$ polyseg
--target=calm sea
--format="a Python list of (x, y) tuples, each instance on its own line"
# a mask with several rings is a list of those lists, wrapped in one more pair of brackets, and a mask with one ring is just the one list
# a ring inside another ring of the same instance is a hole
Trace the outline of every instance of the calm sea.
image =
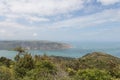
[[(86, 54), (88, 53), (95, 52), (102, 52), (107, 53), (120, 58), (120, 42), (98, 42), (100, 43), (96, 42), (67, 42), (73, 46), (73, 48), (64, 50), (50, 50), (46, 51), (38, 50), (34, 50), (28, 51), (33, 55), (37, 55), (35, 54), (40, 55), (46, 54), (52, 56), (50, 55), (59, 56), (70, 57), (74, 57), (76, 58), (81, 57)], [(18, 52), (12, 51), (0, 50), (0, 57), (2, 56), (13, 59), (17, 53)]]

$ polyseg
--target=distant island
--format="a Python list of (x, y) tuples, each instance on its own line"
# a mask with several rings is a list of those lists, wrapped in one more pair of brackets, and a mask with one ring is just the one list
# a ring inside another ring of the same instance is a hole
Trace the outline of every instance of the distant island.
[(59, 42), (45, 41), (41, 41), (43, 40), (39, 41), (0, 41), (0, 50), (11, 50), (17, 47), (21, 47), (25, 48), (29, 50), (55, 50), (68, 49), (72, 47), (70, 44), (63, 43)]

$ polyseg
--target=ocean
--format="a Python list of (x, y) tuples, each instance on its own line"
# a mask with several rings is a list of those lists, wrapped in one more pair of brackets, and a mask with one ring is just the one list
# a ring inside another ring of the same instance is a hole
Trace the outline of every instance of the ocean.
[[(51, 56), (58, 56), (69, 57), (78, 58), (83, 56), (88, 53), (97, 52), (102, 52), (113, 55), (114, 56), (119, 57), (120, 59), (120, 42), (67, 42), (67, 43), (72, 45), (73, 47), (73, 48), (62, 50), (45, 50), (47, 51), (43, 50), (33, 50), (27, 51), (33, 55), (41, 55), (45, 54)], [(16, 51), (0, 50), (0, 57), (4, 56), (5, 57), (12, 59), (14, 59), (14, 58), (17, 53)]]

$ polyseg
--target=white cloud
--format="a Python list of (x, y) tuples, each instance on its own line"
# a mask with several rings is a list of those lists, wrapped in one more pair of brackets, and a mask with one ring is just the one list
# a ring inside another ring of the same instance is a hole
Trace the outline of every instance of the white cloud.
[(104, 5), (111, 5), (116, 3), (120, 3), (120, 0), (96, 0), (99, 2), (103, 4)]
[(47, 22), (51, 20), (49, 18), (41, 17), (34, 16), (30, 15), (27, 15), (23, 14), (25, 15), (13, 14), (5, 14), (1, 16), (5, 16), (6, 17), (6, 21), (9, 22), (13, 22), (19, 19), (23, 19), (27, 20), (27, 21), (32, 23), (37, 22)]
[(6, 5), (2, 2), (0, 0), (0, 14), (7, 11)]
[(80, 17), (82, 16), (76, 18), (72, 18), (70, 19), (57, 22), (50, 26), (48, 26), (48, 28), (52, 28), (52, 29), (68, 27), (68, 28), (72, 27), (76, 28), (74, 27), (79, 28), (90, 27), (95, 26), (101, 24), (115, 22), (120, 22), (120, 13), (119, 9), (114, 9), (116, 10), (113, 9), (109, 9), (111, 10), (105, 10), (101, 12), (95, 14), (84, 16)]
[(23, 19), (28, 20), (28, 22), (32, 23), (37, 22), (47, 22), (51, 20), (48, 18), (45, 17), (47, 16), (53, 16), (62, 14), (64, 15), (68, 14), (67, 15), (71, 12), (82, 9), (84, 5), (83, 2), (85, 1), (81, 0), (10, 0), (12, 1), (6, 0), (0, 0), (0, 16), (2, 16), (6, 17), (6, 21), (13, 22), (19, 19)]
[[(11, 28), (10, 30), (14, 29), (12, 30), (15, 30), (16, 29), (22, 32), (25, 30), (32, 30), (34, 31), (39, 30), (37, 31), (42, 30), (47, 30), (51, 29), (66, 28), (64, 27), (69, 28), (73, 27), (76, 28), (81, 28), (95, 26), (101, 24), (113, 22), (120, 22), (119, 19), (120, 21), (120, 13), (119, 9), (111, 9), (109, 10), (105, 10), (101, 12), (96, 13), (91, 15), (84, 16), (80, 16), (75, 18), (70, 18), (66, 20), (63, 20), (55, 22), (45, 24), (41, 24), (36, 26), (37, 25), (30, 25), (32, 26), (28, 25), (30, 26), (20, 24), (16, 22), (6, 21), (0, 22), (0, 30), (1, 28), (1, 27), (5, 27), (9, 29), (10, 28)], [(41, 18), (34, 17), (29, 16), (25, 18), (28, 18), (28, 20), (33, 21), (40, 21), (38, 20), (42, 21), (46, 21), (48, 20), (49, 22), (49, 20), (45, 18), (45, 20), (44, 19), (43, 17), (43, 20), (41, 20)]]
[(38, 34), (37, 33), (33, 33), (33, 35), (35, 38)]
[(37, 33), (35, 33), (37, 29), (38, 30), (40, 31), (41, 30), (40, 26), (39, 28), (35, 26), (28, 26), (20, 24), (16, 22), (10, 21), (1, 21), (0, 24), (0, 37), (4, 39), (24, 39), (25, 37), (25, 39), (29, 37), (29, 39), (32, 39), (33, 36), (37, 36)]
[(0, 28), (7, 27), (5, 28), (18, 29), (29, 29), (27, 27), (20, 24), (14, 22), (4, 21), (2, 22), (0, 22)]
[(5, 17), (15, 19), (20, 17), (20, 15), (14, 14), (4, 14), (4, 16), (7, 16)]
[[(1, 10), (0, 8), (1, 13), (3, 10), (9, 10), (9, 12), (20, 14), (33, 14), (46, 15), (44, 16), (48, 15), (46, 16), (60, 14), (64, 13), (68, 13), (72, 11), (82, 9), (83, 7), (83, 0), (13, 0), (9, 1), (7, 0), (3, 0), (1, 1), (0, 2), (2, 5), (1, 9), (2, 8)], [(2, 4), (5, 3), (7, 4)]]
[(0, 33), (5, 33), (6, 32), (3, 28), (2, 30), (1, 28)]
[(29, 20), (27, 21), (34, 22), (48, 22), (50, 20), (47, 18), (40, 17), (32, 16), (27, 16), (29, 17), (25, 17)]
[(3, 38), (8, 37), (10, 37), (14, 34), (12, 34), (7, 30), (5, 28), (1, 29), (3, 28), (0, 28), (0, 37)]
[[(107, 24), (116, 22), (120, 23), (120, 9), (112, 9), (106, 10), (108, 9), (100, 10), (103, 12), (98, 12), (93, 8), (92, 8), (89, 6), (87, 6), (91, 8), (85, 11), (91, 12), (88, 10), (92, 10), (96, 12), (97, 13), (87, 14), (82, 15), (84, 16), (79, 16), (84, 13), (76, 12), (75, 12), (84, 8), (85, 10), (85, 6), (83, 3), (86, 1), (87, 1), (87, 4), (92, 4), (91, 0), (10, 0), (0, 0), (0, 16), (6, 17), (4, 18), (6, 19), (1, 19), (0, 24), (0, 38), (1, 36), (4, 38), (15, 38), (20, 39), (24, 38), (31, 39), (35, 38), (35, 36), (49, 37), (49, 35), (54, 36), (52, 37), (62, 34), (63, 37), (64, 33), (67, 33), (67, 35), (73, 35), (74, 37), (74, 32), (70, 33), (70, 31), (68, 34), (66, 30), (66, 32), (62, 33), (62, 31), (57, 33), (57, 32), (59, 29), (65, 31), (63, 30), (69, 29), (69, 30), (73, 28), (83, 28), (92, 27), (104, 24), (104, 23), (108, 23)], [(116, 0), (96, 0), (99, 2), (103, 4), (104, 5), (108, 5), (116, 3), (120, 1)], [(50, 32), (54, 31), (58, 34), (52, 33)], [(69, 13), (71, 12), (75, 13), (76, 14)], [(29, 22), (33, 23), (33, 24), (29, 24)], [(37, 25), (36, 23), (34, 24), (34, 22), (37, 22)], [(84, 32), (87, 34), (90, 34), (88, 33)], [(93, 7), (95, 7), (94, 4)], [(78, 17), (73, 17), (76, 16)], [(26, 21), (21, 21), (24, 20)], [(97, 33), (96, 31), (95, 34)], [(103, 7), (102, 5), (101, 7)], [(91, 35), (93, 35), (92, 33)], [(41, 23), (42, 22), (44, 23)], [(45, 35), (47, 36), (44, 36)]]

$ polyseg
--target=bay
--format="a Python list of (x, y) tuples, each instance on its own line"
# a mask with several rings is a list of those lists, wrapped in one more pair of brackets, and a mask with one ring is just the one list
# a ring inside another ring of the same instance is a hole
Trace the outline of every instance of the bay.
[[(47, 51), (43, 50), (31, 50), (27, 51), (30, 52), (33, 56), (36, 55), (41, 55), (45, 54), (50, 56), (54, 55), (52, 56), (57, 56), (70, 57), (77, 58), (81, 57), (86, 54), (88, 53), (95, 52), (102, 52), (110, 54), (117, 57), (120, 57), (120, 42), (67, 42), (67, 43), (72, 45), (73, 47), (73, 48), (62, 50), (45, 50)], [(14, 58), (17, 53), (16, 51), (0, 50), (0, 57), (4, 56), (5, 57), (12, 59)]]

